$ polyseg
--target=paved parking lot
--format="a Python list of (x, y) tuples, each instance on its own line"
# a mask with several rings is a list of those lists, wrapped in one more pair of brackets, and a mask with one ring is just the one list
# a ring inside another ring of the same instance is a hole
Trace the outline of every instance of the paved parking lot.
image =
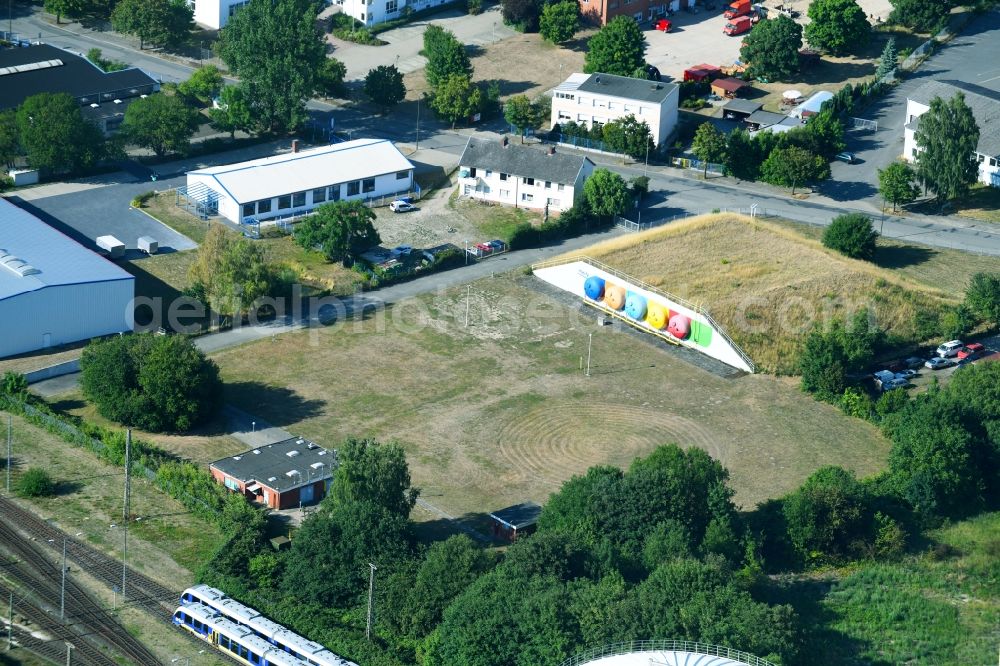
[(730, 37), (721, 32), (728, 21), (722, 17), (722, 8), (726, 3), (719, 1), (716, 10), (701, 9), (696, 15), (685, 11), (676, 12), (670, 19), (674, 25), (668, 34), (652, 29), (645, 30), (647, 44), (646, 61), (658, 68), (664, 77), (670, 77), (677, 81), (682, 80), (684, 69), (696, 64), (705, 63), (719, 65), (729, 65), (738, 58), (742, 36)]

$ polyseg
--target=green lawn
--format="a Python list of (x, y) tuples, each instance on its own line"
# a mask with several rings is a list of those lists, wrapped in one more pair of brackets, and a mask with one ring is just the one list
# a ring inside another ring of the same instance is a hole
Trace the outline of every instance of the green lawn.
[(478, 229), (484, 238), (509, 241), (514, 229), (519, 225), (526, 222), (537, 224), (541, 223), (542, 218), (541, 214), (521, 208), (489, 204), (469, 199), (456, 197), (457, 193), (449, 200), (448, 206), (465, 217)]

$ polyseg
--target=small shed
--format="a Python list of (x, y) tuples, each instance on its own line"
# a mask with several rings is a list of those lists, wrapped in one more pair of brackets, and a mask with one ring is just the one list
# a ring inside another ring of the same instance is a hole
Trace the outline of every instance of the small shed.
[(711, 83), (711, 89), (712, 93), (721, 97), (733, 98), (737, 96), (742, 89), (747, 85), (746, 82), (736, 78), (729, 77), (725, 78), (717, 79)]
[(683, 81), (687, 82), (690, 81), (698, 82), (705, 81), (710, 81), (721, 75), (720, 67), (708, 64), (701, 64), (690, 67), (684, 70), (683, 75)]
[(745, 121), (751, 131), (756, 131), (766, 127), (780, 123), (788, 117), (784, 115), (777, 113), (761, 110), (757, 110), (748, 116)]
[(824, 102), (833, 98), (833, 93), (826, 91), (817, 91), (804, 102), (790, 111), (790, 115), (797, 118), (805, 119), (819, 113)]
[(495, 537), (513, 542), (522, 535), (534, 532), (542, 509), (538, 504), (528, 501), (502, 509), (490, 514), (492, 522), (492, 532)]
[(732, 99), (723, 106), (723, 117), (727, 119), (736, 120), (744, 120), (754, 113), (762, 108), (762, 103), (741, 99)]

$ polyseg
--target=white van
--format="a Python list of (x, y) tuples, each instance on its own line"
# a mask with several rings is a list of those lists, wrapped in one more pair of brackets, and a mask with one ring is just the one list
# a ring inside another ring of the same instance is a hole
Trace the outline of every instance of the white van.
[(937, 355), (942, 358), (951, 358), (956, 356), (958, 352), (962, 349), (964, 345), (962, 341), (958, 340), (951, 340), (953, 341), (946, 342), (939, 346), (936, 351)]

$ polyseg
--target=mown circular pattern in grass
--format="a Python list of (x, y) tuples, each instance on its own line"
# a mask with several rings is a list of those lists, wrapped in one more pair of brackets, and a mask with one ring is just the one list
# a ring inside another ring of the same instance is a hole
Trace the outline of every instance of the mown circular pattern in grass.
[(660, 445), (673, 443), (685, 448), (698, 446), (725, 465), (728, 449), (695, 421), (660, 410), (611, 402), (575, 401), (549, 403), (512, 415), (495, 430), (497, 448), (510, 465), (512, 475), (532, 478), (532, 485), (542, 485), (553, 491), (574, 475), (583, 474), (590, 466), (608, 464), (627, 467), (635, 457), (646, 455)]

